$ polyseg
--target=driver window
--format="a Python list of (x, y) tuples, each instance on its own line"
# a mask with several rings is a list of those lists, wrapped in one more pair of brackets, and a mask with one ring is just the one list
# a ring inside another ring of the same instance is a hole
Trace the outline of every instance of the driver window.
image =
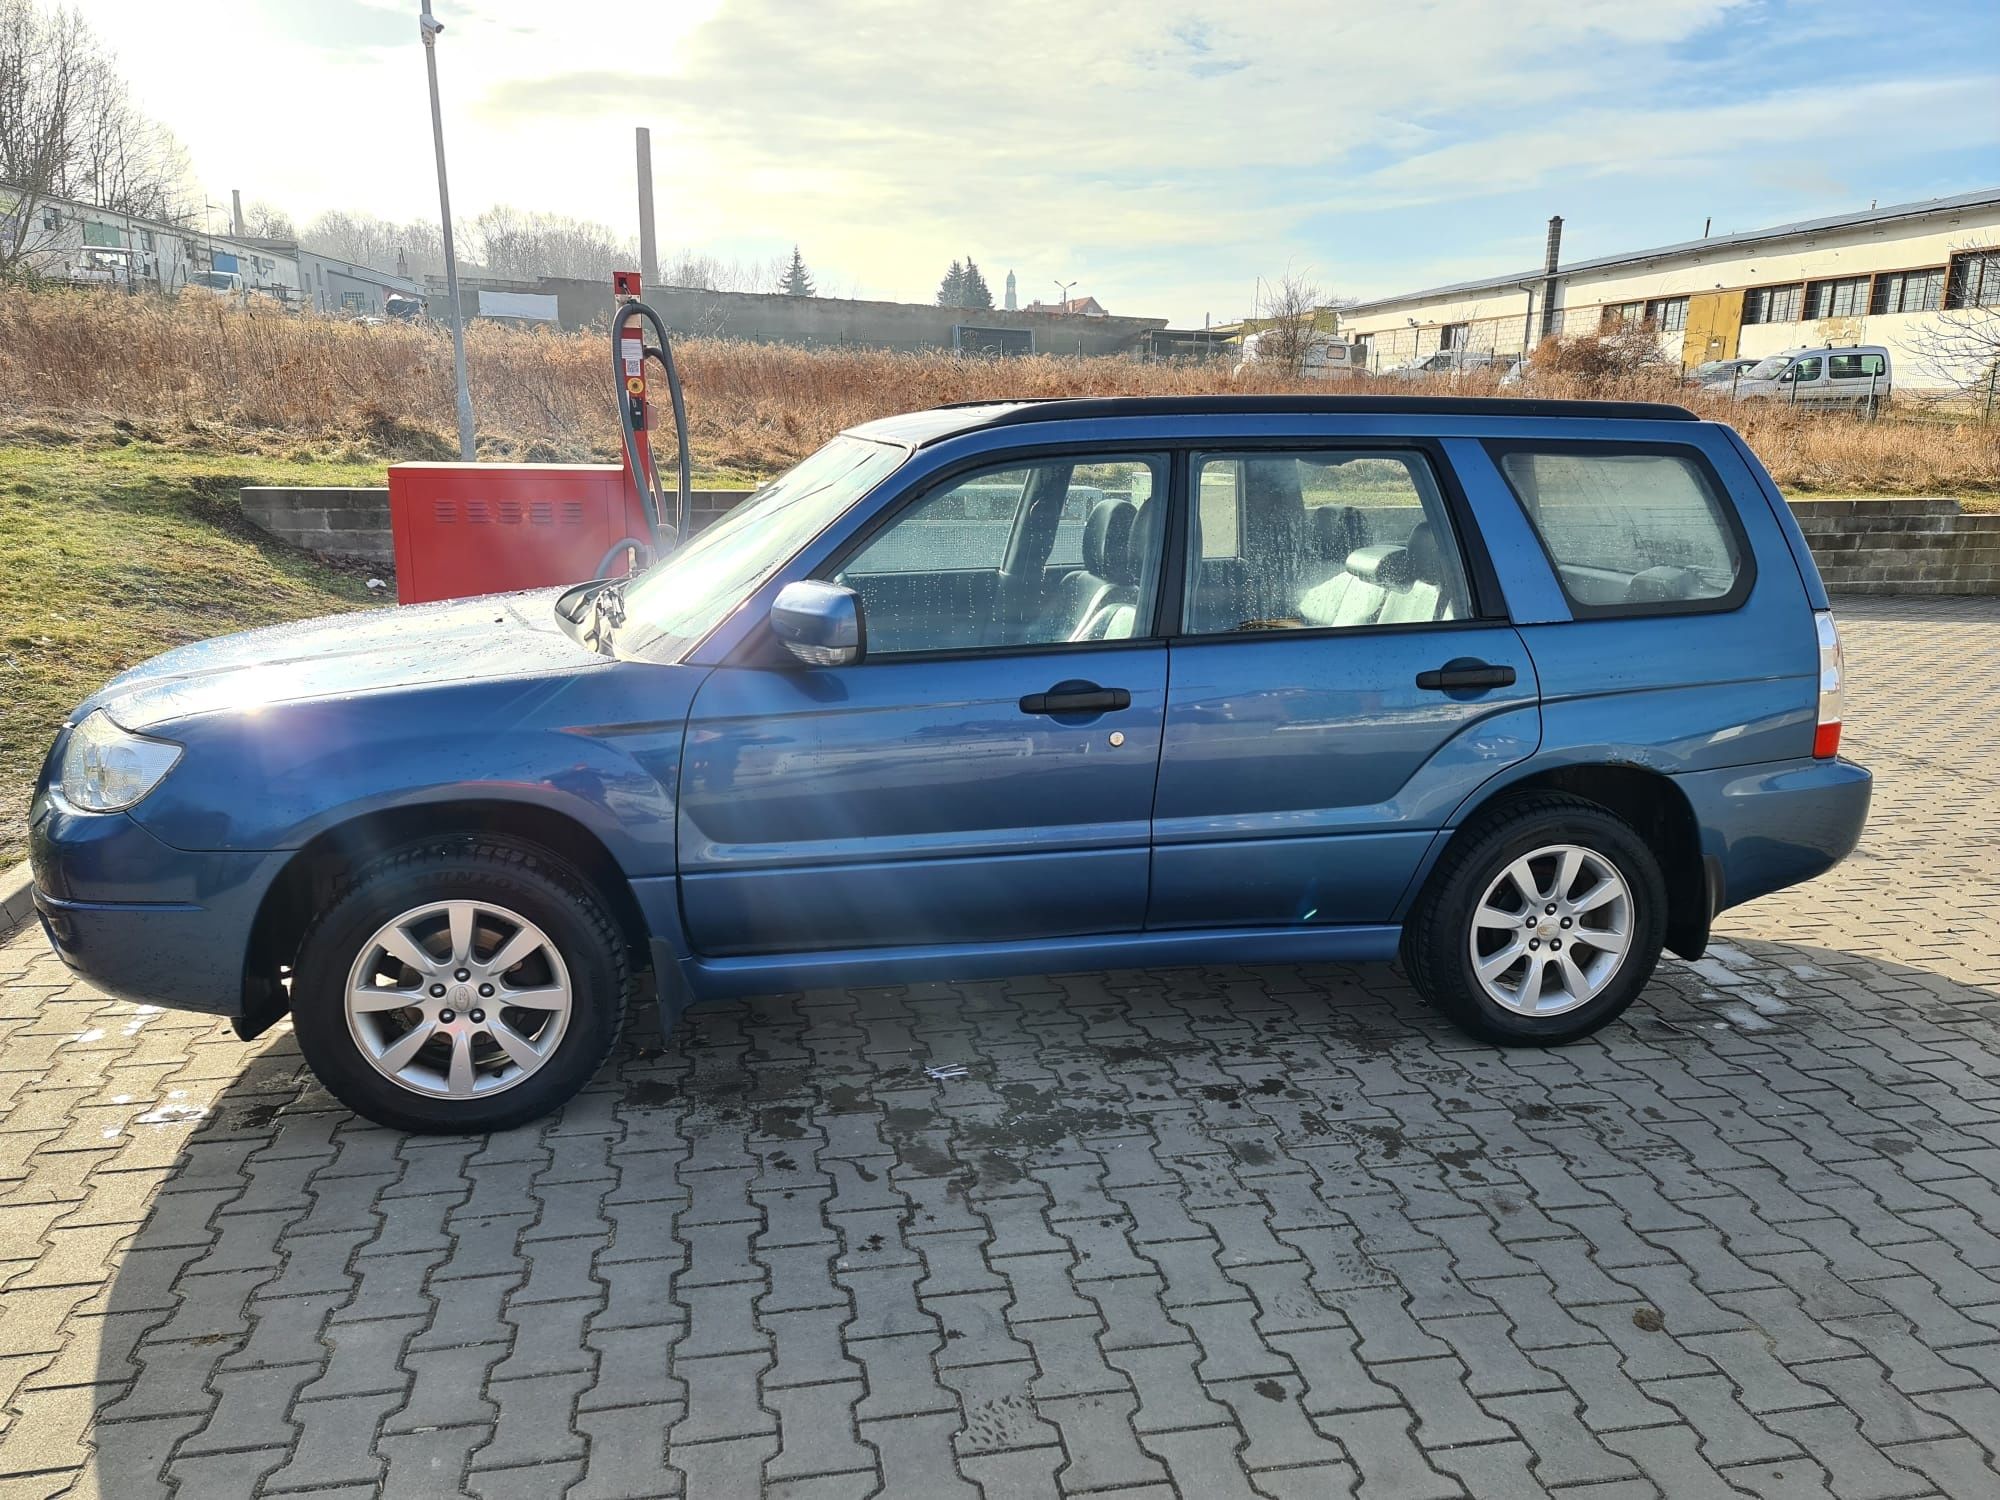
[(1093, 454), (984, 471), (960, 479), (908, 505), (841, 567), (834, 579), (862, 596), (870, 657), (984, 647), (996, 648), (1122, 639), (1148, 632), (1159, 570), (1168, 461), (1163, 456), (1103, 458)]

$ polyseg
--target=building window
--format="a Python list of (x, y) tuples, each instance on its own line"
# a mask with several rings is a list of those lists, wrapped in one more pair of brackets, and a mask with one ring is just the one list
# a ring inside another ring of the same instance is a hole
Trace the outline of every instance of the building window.
[(1631, 301), (1613, 304), (1605, 304), (1601, 310), (1600, 325), (1604, 331), (1616, 331), (1638, 326), (1644, 320), (1646, 304), (1642, 301)]
[(1858, 317), (1864, 314), (1868, 299), (1869, 277), (1858, 276), (1809, 283), (1806, 288), (1805, 315), (1808, 320), (1836, 317)]
[(1875, 281), (1870, 310), (1875, 315), (1929, 311), (1935, 310), (1941, 305), (1945, 275), (1943, 266), (1929, 269), (1879, 275)]
[(1753, 288), (1746, 292), (1743, 321), (1747, 325), (1799, 321), (1803, 288), (1795, 284), (1788, 286)]
[(1469, 327), (1467, 323), (1449, 323), (1441, 326), (1439, 347), (1443, 350), (1456, 350), (1464, 347)]
[(1676, 297), (1648, 301), (1645, 307), (1645, 319), (1662, 332), (1680, 332), (1685, 329), (1688, 305), (1688, 297)]
[(60, 229), (61, 217), (60, 210), (53, 206), (45, 206), (42, 211), (42, 226), (45, 231), (54, 231)]
[(2000, 307), (2000, 250), (1987, 250), (1955, 256), (1951, 262), (1945, 306), (1952, 309)]

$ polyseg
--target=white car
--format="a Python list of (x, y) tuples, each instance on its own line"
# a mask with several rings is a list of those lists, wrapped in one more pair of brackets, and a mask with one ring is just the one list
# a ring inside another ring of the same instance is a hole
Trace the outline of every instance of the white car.
[(1801, 405), (1860, 407), (1872, 411), (1891, 395), (1892, 377), (1890, 354), (1884, 346), (1811, 346), (1769, 356), (1733, 377), (1726, 372), (1705, 384), (1703, 389), (1728, 394), (1732, 389), (1736, 400), (1772, 400)]

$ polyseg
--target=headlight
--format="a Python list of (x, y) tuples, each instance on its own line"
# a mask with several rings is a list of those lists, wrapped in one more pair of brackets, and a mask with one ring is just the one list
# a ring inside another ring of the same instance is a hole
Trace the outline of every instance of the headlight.
[(116, 725), (102, 709), (93, 712), (71, 732), (57, 773), (57, 789), (64, 801), (81, 810), (108, 812), (126, 809), (143, 799), (161, 781), (181, 756), (182, 746), (133, 734)]

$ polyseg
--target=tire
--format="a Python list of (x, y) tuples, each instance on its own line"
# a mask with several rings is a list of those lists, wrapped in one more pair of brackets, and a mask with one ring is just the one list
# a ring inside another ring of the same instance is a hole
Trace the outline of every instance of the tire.
[(622, 1027), (629, 991), (629, 965), (619, 931), (589, 883), (546, 851), (490, 840), (463, 840), (397, 852), (361, 870), (306, 932), (294, 970), (292, 1005), (295, 1033), (311, 1069), (334, 1096), (358, 1114), (392, 1129), (425, 1133), (501, 1131), (540, 1118), (575, 1096), (607, 1057)]
[[(1515, 799), (1476, 820), (1455, 839), (1413, 908), (1402, 939), (1402, 956), (1413, 983), (1430, 1003), (1470, 1034), (1503, 1045), (1559, 1045), (1590, 1035), (1621, 1014), (1651, 978), (1665, 941), (1667, 891), (1658, 860), (1632, 827), (1598, 804), (1563, 794), (1536, 794)], [(1523, 951), (1481, 980), (1474, 952), (1496, 965), (1519, 944)], [(1516, 871), (1535, 886), (1537, 900), (1530, 905)], [(1486, 913), (1475, 935), (1475, 916)]]

